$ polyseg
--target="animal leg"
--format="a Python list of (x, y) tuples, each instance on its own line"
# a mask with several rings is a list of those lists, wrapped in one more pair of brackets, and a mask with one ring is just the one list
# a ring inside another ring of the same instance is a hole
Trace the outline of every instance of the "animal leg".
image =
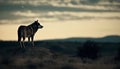
[(28, 37), (28, 42), (30, 42), (30, 37)]
[(32, 35), (31, 40), (33, 46), (34, 48), (34, 40), (33, 42), (34, 37)]
[(28, 43), (30, 46), (30, 37), (28, 37)]
[(18, 37), (18, 41), (20, 45), (21, 49), (22, 48), (21, 37)]
[(25, 37), (23, 37), (23, 46), (25, 49), (24, 40), (25, 42)]
[(22, 48), (22, 44), (20, 40), (19, 44), (20, 43), (21, 48)]

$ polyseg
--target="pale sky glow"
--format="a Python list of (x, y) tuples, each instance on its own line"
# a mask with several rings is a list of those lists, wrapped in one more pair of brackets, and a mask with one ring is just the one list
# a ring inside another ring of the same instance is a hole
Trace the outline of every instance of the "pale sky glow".
[[(45, 27), (43, 29), (39, 30), (38, 31), (35, 36), (35, 40), (39, 40), (52, 39), (60, 39), (64, 38), (77, 37), (103, 37), (107, 35), (120, 35), (120, 31), (119, 33), (120, 27), (119, 28), (120, 24), (117, 20), (110, 20), (108, 23), (108, 20), (97, 20), (97, 24), (96, 21), (92, 20), (87, 20), (89, 21), (84, 20), (86, 21), (64, 21), (64, 23), (61, 23), (62, 21), (61, 22), (53, 23), (54, 24), (50, 23), (43, 23), (41, 24)], [(0, 38), (2, 40), (17, 40), (17, 30), (18, 26), (22, 25), (20, 24), (15, 24), (11, 25), (9, 24), (7, 25), (0, 25), (0, 32), (1, 30), (0, 35), (1, 33)], [(27, 25), (29, 24), (25, 24), (23, 25)]]

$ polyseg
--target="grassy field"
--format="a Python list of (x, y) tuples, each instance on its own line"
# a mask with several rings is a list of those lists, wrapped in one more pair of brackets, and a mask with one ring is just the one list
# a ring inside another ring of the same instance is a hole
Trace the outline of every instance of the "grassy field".
[(26, 48), (20, 48), (19, 44), (15, 41), (0, 41), (0, 69), (120, 69), (120, 61), (117, 59), (116, 61), (115, 59), (117, 55), (118, 49), (120, 47), (120, 43), (101, 43), (97, 42), (96, 45), (100, 47), (100, 52), (99, 50), (100, 55), (97, 59), (93, 60), (88, 58), (84, 60), (86, 61), (85, 62), (78, 56), (77, 55), (78, 51), (78, 47), (82, 47), (84, 44), (83, 42), (67, 41), (54, 41), (50, 40), (48, 41), (35, 41), (35, 47), (32, 47), (31, 44), (26, 42), (26, 44), (25, 42)]

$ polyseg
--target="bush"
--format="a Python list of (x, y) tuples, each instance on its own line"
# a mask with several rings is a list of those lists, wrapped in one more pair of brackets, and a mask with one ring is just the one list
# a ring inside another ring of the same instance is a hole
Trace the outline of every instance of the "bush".
[(76, 68), (72, 65), (65, 65), (60, 68), (62, 69), (78, 69)]
[(115, 61), (119, 62), (120, 60), (120, 46), (117, 51), (117, 55), (115, 57)]
[(90, 41), (86, 41), (83, 45), (82, 47), (78, 47), (78, 54), (77, 54), (81, 59), (88, 58), (93, 59), (97, 59), (98, 58), (98, 54), (100, 49), (95, 42)]

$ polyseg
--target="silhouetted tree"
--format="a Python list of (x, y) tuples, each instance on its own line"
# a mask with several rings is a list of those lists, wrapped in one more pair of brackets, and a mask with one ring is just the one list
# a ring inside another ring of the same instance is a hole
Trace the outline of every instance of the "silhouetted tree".
[(78, 47), (78, 54), (77, 54), (81, 59), (88, 58), (93, 59), (97, 59), (98, 58), (98, 54), (100, 49), (95, 42), (91, 41), (86, 41), (83, 45), (82, 47)]

